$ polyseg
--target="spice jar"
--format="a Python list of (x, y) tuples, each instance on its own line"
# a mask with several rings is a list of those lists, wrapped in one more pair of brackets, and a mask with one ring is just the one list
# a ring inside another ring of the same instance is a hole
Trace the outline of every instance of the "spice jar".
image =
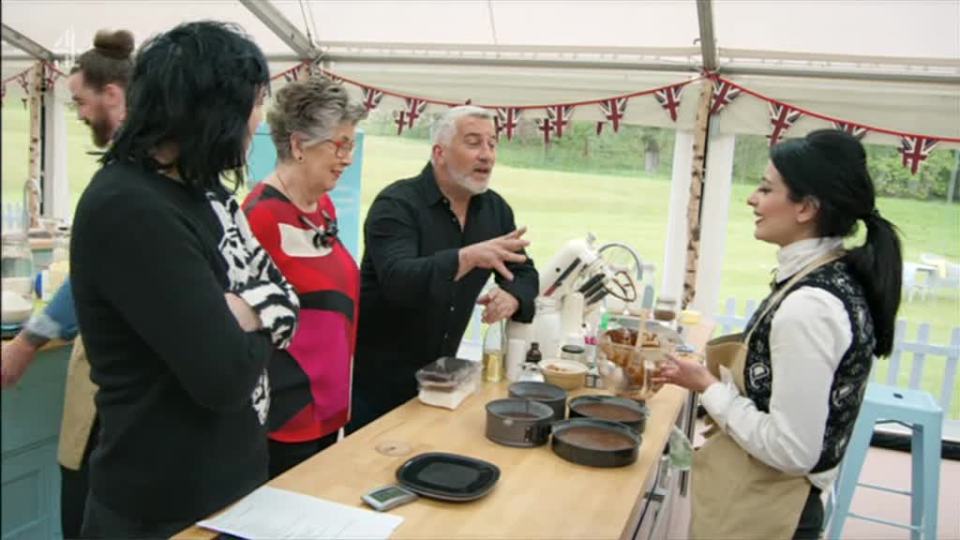
[(589, 367), (584, 346), (572, 345), (564, 345), (561, 349), (561, 358), (567, 360), (576, 361)]

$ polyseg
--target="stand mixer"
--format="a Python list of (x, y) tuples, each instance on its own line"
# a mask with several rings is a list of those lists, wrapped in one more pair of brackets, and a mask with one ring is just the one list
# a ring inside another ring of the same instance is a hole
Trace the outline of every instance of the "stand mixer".
[(584, 343), (593, 339), (593, 332), (605, 304), (616, 304), (616, 309), (625, 309), (647, 294), (641, 294), (642, 262), (631, 246), (621, 243), (611, 243), (596, 247), (594, 235), (588, 234), (586, 238), (567, 241), (547, 264), (539, 269), (541, 287), (536, 301), (537, 311), (533, 323), (528, 325), (511, 321), (507, 326), (508, 338), (525, 340), (528, 347), (531, 342), (539, 342), (545, 358), (559, 357), (560, 345), (565, 341)]

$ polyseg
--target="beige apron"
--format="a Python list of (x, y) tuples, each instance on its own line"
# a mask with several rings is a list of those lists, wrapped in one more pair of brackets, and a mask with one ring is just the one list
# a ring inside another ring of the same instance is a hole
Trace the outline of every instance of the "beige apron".
[(98, 387), (90, 380), (90, 366), (80, 336), (76, 337), (68, 365), (65, 389), (64, 404), (58, 450), (58, 461), (65, 468), (75, 470), (80, 468), (82, 460), (96, 415), (96, 408), (93, 400)]
[[(705, 435), (709, 438), (694, 454), (692, 480), (692, 511), (690, 534), (691, 539), (718, 539), (725, 538), (769, 540), (793, 537), (811, 487), (805, 476), (792, 476), (769, 466), (750, 455), (732, 437), (712, 425)], [(707, 368), (720, 379), (719, 365), (728, 368), (741, 395), (746, 395), (743, 376), (750, 334), (724, 335), (708, 342), (706, 349)], [(838, 259), (842, 254), (832, 253), (815, 261), (796, 274), (767, 304), (766, 308), (756, 320), (760, 321), (800, 279), (818, 267)]]

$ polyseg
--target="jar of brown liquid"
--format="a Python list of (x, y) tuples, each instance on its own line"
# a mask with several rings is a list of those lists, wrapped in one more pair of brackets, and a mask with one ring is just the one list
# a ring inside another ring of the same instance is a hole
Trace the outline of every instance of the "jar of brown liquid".
[(654, 319), (668, 323), (672, 323), (676, 318), (678, 305), (677, 300), (669, 297), (660, 297), (657, 301), (653, 313)]

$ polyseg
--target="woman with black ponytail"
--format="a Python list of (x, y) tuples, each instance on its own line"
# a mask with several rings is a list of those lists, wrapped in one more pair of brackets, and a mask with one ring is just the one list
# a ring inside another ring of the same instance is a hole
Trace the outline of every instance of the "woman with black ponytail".
[[(896, 228), (877, 211), (874, 186), (867, 170), (865, 149), (856, 138), (838, 130), (817, 130), (800, 139), (786, 141), (770, 149), (770, 162), (758, 189), (747, 199), (755, 214), (755, 238), (781, 246), (772, 291), (748, 323), (745, 335), (725, 336), (710, 342), (707, 365), (672, 359), (660, 370), (659, 379), (702, 393), (702, 403), (716, 426), (694, 458), (691, 538), (818, 538), (824, 514), (819, 494), (833, 484), (856, 420), (874, 357), (891, 354), (895, 320), (901, 296), (901, 249)], [(855, 234), (861, 221), (866, 227), (866, 242), (860, 247), (844, 248), (844, 239)]]

